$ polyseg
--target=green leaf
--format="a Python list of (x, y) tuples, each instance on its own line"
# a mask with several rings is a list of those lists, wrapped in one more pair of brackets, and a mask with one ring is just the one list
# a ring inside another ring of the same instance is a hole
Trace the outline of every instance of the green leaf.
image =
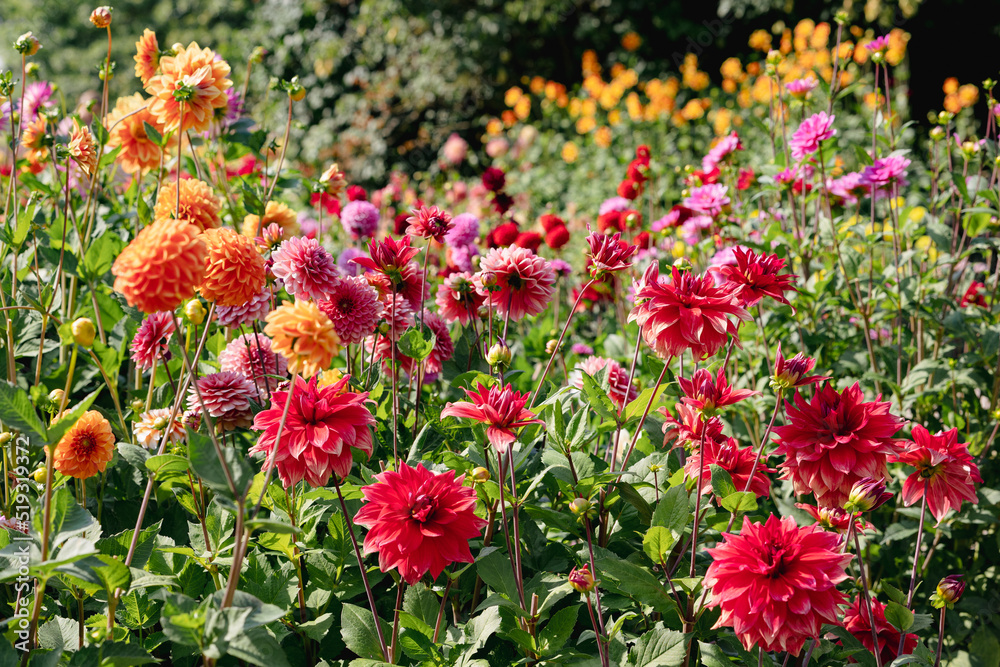
[(582, 373), (584, 392), (591, 408), (603, 418), (612, 421), (617, 420), (617, 412), (613, 403), (606, 392), (597, 382), (593, 377), (586, 373)]
[(39, 442), (45, 441), (47, 433), (45, 427), (35, 411), (27, 391), (4, 381), (0, 383), (0, 421), (9, 427), (19, 430), (30, 437), (35, 435)]
[(617, 589), (621, 594), (653, 607), (657, 611), (664, 613), (669, 613), (676, 610), (676, 603), (657, 578), (646, 569), (631, 562), (612, 558), (600, 558), (596, 564), (599, 576), (602, 581), (609, 577), (619, 582)]
[(666, 528), (679, 536), (684, 530), (691, 516), (688, 495), (684, 486), (679, 484), (668, 489), (662, 496), (655, 509), (652, 519), (652, 525)]
[(148, 138), (155, 144), (160, 147), (164, 147), (164, 138), (157, 128), (144, 121), (143, 123), (147, 138)]
[(563, 647), (571, 636), (577, 620), (580, 604), (562, 609), (554, 614), (542, 630), (539, 637), (541, 650), (551, 652), (557, 651)]
[(888, 622), (901, 632), (906, 632), (913, 626), (914, 620), (914, 614), (904, 606), (891, 600), (885, 607), (885, 617)]
[(729, 658), (717, 644), (713, 643), (699, 641), (698, 643), (701, 662), (705, 667), (730, 667), (733, 663)]
[(754, 492), (741, 492), (737, 491), (726, 496), (720, 502), (723, 508), (735, 514), (739, 512), (750, 512), (756, 510), (758, 506)]
[(115, 259), (121, 252), (125, 245), (121, 238), (112, 233), (106, 233), (97, 237), (88, 248), (83, 260), (83, 267), (91, 278), (97, 278), (109, 272)]
[(231, 638), (228, 643), (226, 653), (241, 660), (262, 667), (288, 667), (289, 663), (281, 646), (263, 627), (257, 627)]
[(655, 564), (660, 564), (664, 562), (677, 540), (672, 532), (666, 528), (661, 526), (652, 526), (647, 532), (643, 540), (643, 550)]
[(404, 355), (417, 361), (421, 361), (429, 356), (433, 350), (436, 339), (434, 332), (428, 326), (424, 326), (420, 328), (414, 327), (409, 328), (400, 338), (397, 344), (399, 351)]
[(640, 517), (644, 524), (650, 524), (652, 520), (653, 510), (649, 504), (638, 492), (633, 486), (627, 483), (621, 482), (615, 485), (615, 489), (619, 492), (624, 499), (635, 507), (639, 513)]
[(685, 634), (672, 630), (667, 629), (659, 622), (651, 631), (643, 634), (636, 643), (635, 647), (629, 655), (629, 664), (638, 667), (679, 667), (684, 661), (686, 654)]
[(226, 464), (222, 463), (210, 438), (188, 430), (189, 456), (191, 467), (202, 480), (215, 491), (233, 499), (232, 491), (227, 480), (225, 469), (230, 473), (237, 492), (241, 497), (253, 481), (253, 473), (244, 456), (232, 447), (221, 447), (222, 456)]
[(726, 498), (734, 493), (738, 492), (733, 483), (730, 474), (720, 466), (714, 464), (710, 464), (712, 488), (714, 493), (718, 498)]
[(495, 591), (504, 595), (510, 600), (514, 601), (518, 600), (518, 592), (513, 571), (510, 564), (509, 558), (499, 551), (495, 550), (476, 560), (477, 571), (482, 581)]
[(883, 580), (881, 583), (882, 589), (885, 593), (892, 601), (902, 605), (906, 605), (906, 594), (897, 588), (888, 583)]
[[(341, 636), (348, 649), (363, 658), (376, 659), (383, 659), (381, 647), (371, 610), (345, 603), (342, 610), (341, 619)], [(383, 622), (383, 637), (388, 628)]]

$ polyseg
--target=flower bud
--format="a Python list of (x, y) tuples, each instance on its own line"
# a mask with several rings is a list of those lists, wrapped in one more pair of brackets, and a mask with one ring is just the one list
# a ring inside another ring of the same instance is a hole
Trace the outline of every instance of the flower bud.
[(112, 19), (112, 8), (108, 6), (102, 6), (93, 10), (90, 16), (90, 20), (93, 25), (98, 28), (106, 28), (111, 25)]
[(568, 576), (568, 582), (573, 589), (581, 593), (588, 594), (595, 588), (596, 583), (592, 574), (589, 570), (589, 565), (585, 565), (581, 568), (574, 568)]
[(267, 54), (267, 50), (261, 46), (256, 46), (252, 51), (250, 57), (250, 61), (255, 64), (260, 64), (263, 60), (264, 56)]
[(574, 515), (581, 516), (585, 516), (589, 514), (593, 506), (591, 501), (582, 497), (578, 497), (569, 503), (570, 510)]
[(19, 37), (14, 43), (14, 49), (20, 54), (27, 57), (35, 55), (41, 47), (40, 43), (32, 32), (27, 32)]
[(510, 348), (502, 342), (497, 342), (491, 347), (487, 353), (486, 361), (492, 368), (496, 368), (500, 367), (504, 368), (510, 365), (512, 358)]
[(45, 467), (41, 467), (36, 469), (32, 475), (33, 479), (40, 484), (44, 484), (47, 479), (47, 472)]
[(838, 26), (844, 26), (848, 23), (849, 19), (848, 13), (844, 10), (839, 10), (841, 11), (836, 12), (834, 19)]
[(88, 318), (79, 318), (72, 323), (71, 328), (72, 333), (75, 343), (83, 347), (88, 348), (92, 346), (96, 335), (96, 331), (95, 326), (92, 320)]
[(25, 64), (25, 74), (26, 78), (30, 78), (35, 77), (38, 75), (40, 68), (39, 64), (36, 62), (31, 62)]
[(693, 265), (687, 257), (680, 257), (674, 261), (673, 266), (679, 270), (683, 272), (691, 271), (693, 269)]
[(489, 289), (497, 285), (497, 281), (496, 274), (491, 271), (483, 271), (480, 275), (480, 279), (481, 283), (485, 288)]
[(295, 84), (289, 88), (289, 94), (290, 98), (294, 101), (301, 101), (306, 96), (306, 91), (304, 87), (299, 84)]
[(962, 579), (964, 575), (948, 575), (940, 581), (931, 599), (932, 605), (936, 608), (951, 608), (959, 601), (963, 594), (967, 584)]
[(130, 407), (133, 412), (137, 415), (144, 410), (144, 400), (137, 398), (130, 403)]
[(186, 304), (184, 310), (185, 316), (193, 325), (199, 325), (203, 323), (206, 315), (206, 312), (200, 300), (196, 299), (193, 299)]
[(934, 126), (930, 131), (930, 136), (932, 140), (936, 141), (940, 140), (945, 137), (945, 132), (943, 128), (939, 126)]
[(551, 356), (555, 353), (557, 349), (558, 341), (554, 339), (549, 339), (551, 340), (547, 341), (545, 350), (547, 354)]
[(490, 472), (485, 468), (480, 466), (473, 469), (471, 474), (471, 478), (474, 484), (482, 484), (490, 480)]
[(777, 50), (772, 49), (768, 53), (766, 57), (766, 63), (772, 66), (776, 66), (781, 63), (782, 59), (782, 54)]
[(4, 432), (0, 434), (0, 447), (4, 446), (11, 440), (13, 436), (10, 432)]
[(855, 483), (844, 506), (845, 510), (852, 513), (871, 511), (879, 507), (895, 495), (886, 490), (885, 480), (867, 477)]
[(58, 406), (62, 404), (62, 402), (65, 398), (65, 393), (63, 389), (53, 389), (48, 395), (48, 400), (55, 404)]

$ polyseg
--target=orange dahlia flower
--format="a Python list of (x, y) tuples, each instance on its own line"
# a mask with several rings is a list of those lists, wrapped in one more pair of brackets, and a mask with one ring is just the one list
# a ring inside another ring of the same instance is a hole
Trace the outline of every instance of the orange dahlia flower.
[(46, 144), (46, 124), (45, 120), (42, 116), (38, 116), (32, 121), (23, 126), (21, 133), (21, 144), (28, 149), (27, 159), (32, 162), (42, 162), (49, 156), (49, 150)]
[(266, 277), (264, 259), (257, 250), (253, 242), (229, 228), (208, 229), (202, 235), (207, 249), (205, 274), (200, 289), (202, 296), (220, 306), (243, 306), (259, 293), (264, 286)]
[(244, 219), (242, 226), (242, 234), (252, 239), (261, 235), (263, 230), (274, 222), (282, 229), (282, 241), (298, 234), (299, 228), (296, 213), (285, 204), (271, 200), (266, 206), (263, 222), (257, 214), (248, 214)]
[(141, 80), (144, 87), (147, 86), (150, 81), (155, 75), (159, 68), (160, 54), (158, 43), (155, 33), (147, 28), (136, 44), (136, 55), (134, 56), (136, 76)]
[(55, 449), (54, 460), (54, 468), (65, 475), (80, 479), (87, 479), (103, 471), (112, 458), (115, 447), (115, 439), (108, 421), (97, 411), (90, 410), (86, 412), (63, 436)]
[(158, 193), (154, 211), (154, 220), (173, 218), (194, 224), (203, 231), (219, 227), (221, 223), (219, 217), (221, 203), (208, 184), (200, 180), (191, 178), (180, 180), (180, 203), (179, 214), (177, 207), (177, 184), (173, 182), (164, 183)]
[(148, 101), (139, 93), (117, 99), (114, 109), (105, 117), (104, 122), (109, 131), (108, 150), (121, 149), (116, 159), (123, 170), (129, 174), (144, 173), (159, 166), (161, 150), (147, 135), (144, 122), (156, 128), (158, 124), (148, 108)]
[(93, 135), (89, 129), (80, 125), (78, 121), (74, 119), (73, 128), (68, 146), (69, 153), (72, 159), (77, 162), (88, 176), (93, 177), (97, 170), (98, 164), (97, 152)]
[(216, 109), (225, 109), (229, 103), (226, 91), (233, 84), (229, 78), (230, 68), (226, 62), (216, 58), (216, 54), (210, 49), (201, 47), (193, 41), (188, 47), (179, 49), (176, 55), (162, 57), (159, 61), (160, 73), (149, 79), (146, 88), (153, 98), (150, 110), (168, 132), (174, 130), (204, 132), (208, 130)]
[(193, 296), (205, 273), (206, 245), (195, 225), (180, 220), (164, 219), (155, 222), (142, 230), (121, 253), (112, 267), (112, 272), (115, 277), (114, 289), (124, 296), (129, 304), (148, 314), (160, 311), (172, 311), (184, 301)]
[(265, 334), (272, 338), (272, 349), (283, 356), (288, 360), (288, 371), (310, 377), (329, 368), (334, 357), (339, 353), (341, 341), (335, 332), (333, 323), (319, 308), (314, 302), (297, 300), (293, 303), (285, 302), (266, 316)]

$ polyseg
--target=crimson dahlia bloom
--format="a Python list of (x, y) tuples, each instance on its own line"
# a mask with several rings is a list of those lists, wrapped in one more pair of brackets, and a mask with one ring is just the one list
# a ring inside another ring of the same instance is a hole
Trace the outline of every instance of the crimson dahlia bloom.
[(890, 403), (880, 401), (881, 395), (872, 402), (865, 402), (862, 390), (857, 383), (840, 393), (828, 384), (818, 390), (808, 402), (797, 392), (793, 404), (786, 401), (787, 425), (773, 428), (779, 445), (774, 454), (787, 457), (781, 467), (791, 480), (796, 494), (814, 493), (819, 506), (841, 507), (848, 498), (854, 483), (867, 477), (881, 479), (887, 478), (887, 458), (898, 453), (898, 440), (892, 438), (905, 422), (889, 413)]
[[(492, 306), (501, 318), (507, 317), (508, 311), (511, 319), (516, 322), (527, 316), (540, 314), (548, 305), (554, 292), (555, 274), (547, 261), (526, 248), (508, 246), (500, 249), (494, 248), (480, 260), (480, 271), (473, 278), (477, 290)], [(483, 272), (493, 273), (496, 281), (492, 289), (483, 284)]]
[(816, 360), (806, 356), (801, 351), (789, 359), (785, 358), (782, 352), (780, 342), (779, 342), (776, 355), (774, 374), (771, 379), (771, 385), (777, 388), (787, 389), (805, 386), (830, 379), (830, 376), (810, 376), (806, 375), (815, 367)]
[(714, 414), (718, 409), (741, 401), (761, 393), (753, 390), (732, 388), (728, 383), (724, 368), (720, 368), (716, 376), (706, 369), (700, 369), (694, 373), (690, 379), (678, 377), (678, 382), (684, 394), (682, 402), (708, 415)]
[(398, 472), (390, 470), (374, 476), (378, 482), (361, 488), (367, 502), (354, 518), (354, 522), (370, 529), (364, 539), (365, 554), (378, 553), (380, 569), (385, 572), (395, 568), (408, 584), (413, 585), (428, 571), (434, 579), (451, 563), (473, 563), (469, 540), (480, 536), (486, 521), (475, 514), (476, 494), (473, 489), (462, 485), (465, 475), (455, 478), (454, 470), (435, 475), (419, 464), (414, 468), (403, 462)]
[[(806, 512), (815, 520), (816, 524), (826, 529), (846, 532), (850, 524), (852, 514), (839, 507), (820, 507), (796, 502), (796, 507)], [(856, 514), (854, 527), (860, 534), (867, 530), (875, 529), (873, 525), (863, 519), (861, 514)]]
[(775, 255), (759, 254), (747, 248), (739, 246), (734, 248), (736, 266), (728, 265), (717, 268), (719, 274), (728, 280), (727, 288), (734, 291), (738, 286), (743, 288), (739, 297), (742, 305), (746, 308), (755, 307), (764, 297), (770, 297), (781, 303), (788, 305), (789, 301), (784, 295), (784, 291), (796, 291), (793, 285), (797, 276), (790, 274), (778, 275), (787, 262)]
[[(758, 497), (769, 496), (771, 483), (767, 475), (776, 471), (767, 467), (764, 461), (758, 465), (751, 481), (750, 474), (757, 456), (752, 447), (740, 448), (735, 438), (705, 439), (704, 463), (702, 470), (702, 494), (712, 492), (710, 465), (714, 464), (719, 466), (730, 474), (733, 484), (737, 491), (751, 491)], [(691, 455), (686, 459), (685, 472), (688, 478), (697, 480), (699, 475), (698, 464), (702, 456), (697, 445), (699, 438)]]
[[(881, 660), (883, 665), (889, 665), (898, 657), (897, 650), (900, 639), (900, 633), (886, 619), (884, 611), (886, 606), (872, 597), (871, 602), (874, 614)], [(844, 614), (844, 626), (870, 652), (874, 653), (874, 646), (871, 623), (867, 605), (859, 595), (850, 604)], [(918, 638), (916, 634), (907, 634), (904, 644), (904, 654), (911, 654), (916, 646)], [(852, 657), (850, 663), (857, 663)]]
[(348, 376), (330, 385), (319, 387), (316, 376), (307, 381), (298, 376), (280, 442), (277, 438), (280, 422), (290, 391), (273, 391), (271, 398), (271, 407), (257, 414), (253, 422), (253, 429), (263, 431), (256, 445), (249, 450), (250, 454), (265, 454), (265, 461), (274, 453), (278, 473), (286, 489), (305, 479), (313, 487), (325, 486), (333, 472), (342, 478), (348, 475), (352, 466), (352, 450), (357, 449), (370, 456), (372, 450), (372, 437), (370, 428), (376, 421), (366, 406), (368, 392), (356, 393), (348, 390)]
[(405, 236), (398, 242), (388, 236), (381, 241), (369, 241), (369, 257), (356, 257), (352, 261), (370, 271), (382, 274), (388, 278), (394, 289), (398, 290), (403, 284), (403, 270), (418, 253), (419, 249), (410, 246), (410, 236)]
[(705, 440), (714, 440), (722, 438), (723, 423), (720, 418), (713, 416), (704, 421), (704, 415), (695, 408), (682, 402), (675, 404), (677, 418), (673, 417), (666, 407), (659, 408), (658, 413), (662, 415), (665, 420), (662, 429), (665, 436), (665, 441), (676, 440), (676, 446), (695, 448), (702, 438), (702, 428), (705, 428)]
[(729, 335), (737, 336), (737, 327), (730, 317), (748, 321), (751, 317), (738, 302), (738, 293), (716, 286), (710, 275), (697, 276), (688, 272), (681, 273), (676, 267), (672, 267), (671, 281), (661, 282), (657, 264), (653, 262), (635, 288), (635, 305), (628, 320), (637, 322), (648, 345), (662, 358), (677, 356), (689, 348), (697, 359), (703, 359), (713, 355), (726, 343)]
[(621, 239), (621, 233), (616, 233), (612, 235), (598, 234), (591, 232), (586, 239), (590, 248), (589, 256), (590, 260), (588, 268), (592, 277), (597, 278), (608, 274), (615, 273), (628, 269), (632, 263), (631, 259), (638, 249), (635, 245), (631, 245)]
[(440, 416), (444, 417), (451, 416), (471, 419), (487, 425), (486, 431), (489, 442), (502, 454), (506, 453), (511, 445), (516, 439), (516, 429), (533, 423), (542, 423), (542, 420), (535, 418), (535, 413), (525, 408), (529, 398), (529, 392), (522, 394), (516, 391), (508, 384), (501, 387), (495, 385), (488, 388), (478, 383), (476, 391), (464, 390), (472, 402), (463, 401), (447, 404)]
[(889, 461), (905, 463), (917, 469), (904, 482), (902, 496), (905, 506), (911, 506), (922, 498), (926, 488), (928, 508), (939, 522), (951, 508), (959, 512), (963, 500), (976, 504), (978, 500), (975, 489), (975, 483), (983, 483), (979, 470), (968, 451), (967, 445), (958, 441), (956, 428), (931, 435), (922, 425), (914, 425), (911, 434), (913, 442), (906, 443), (904, 451), (893, 457)]
[(708, 550), (713, 559), (703, 581), (711, 591), (710, 607), (720, 607), (723, 612), (713, 628), (731, 627), (747, 650), (758, 644), (765, 651), (786, 651), (798, 656), (806, 639), (817, 637), (823, 623), (838, 624), (838, 607), (846, 597), (836, 589), (837, 584), (849, 578), (844, 569), (853, 556), (841, 553), (839, 535), (827, 532), (815, 525), (799, 528), (792, 517), (778, 518), (771, 514), (765, 523), (753, 523), (745, 516), (739, 535), (724, 533), (722, 545)]
[(407, 233), (411, 235), (433, 240), (439, 243), (443, 243), (446, 235), (452, 227), (452, 216), (436, 206), (423, 206), (413, 212), (407, 220), (408, 224)]

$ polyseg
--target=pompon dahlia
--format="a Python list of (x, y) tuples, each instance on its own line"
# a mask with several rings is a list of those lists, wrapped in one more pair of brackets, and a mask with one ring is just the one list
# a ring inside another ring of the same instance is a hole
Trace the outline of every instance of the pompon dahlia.
[(104, 124), (108, 129), (108, 150), (120, 149), (116, 159), (123, 171), (129, 174), (143, 174), (159, 166), (161, 155), (161, 148), (146, 135), (145, 123), (157, 128), (157, 121), (148, 110), (148, 102), (139, 92), (135, 94), (118, 98), (114, 107), (104, 119)]
[(272, 350), (271, 340), (263, 334), (244, 334), (231, 341), (219, 355), (220, 371), (237, 373), (252, 381), (259, 391), (268, 392), (273, 391), (287, 374), (287, 360)]
[[(740, 448), (738, 442), (733, 438), (705, 439), (704, 463), (702, 470), (702, 493), (711, 492), (711, 464), (717, 465), (729, 473), (737, 491), (751, 491), (758, 497), (767, 497), (770, 493), (771, 482), (767, 475), (776, 471), (766, 466), (765, 456), (757, 466), (751, 482), (750, 473), (757, 455), (752, 447)], [(694, 449), (686, 459), (685, 472), (690, 479), (697, 479), (699, 474), (698, 465), (701, 455), (698, 445), (700, 437), (694, 443)]]
[(407, 221), (409, 225), (406, 234), (432, 240), (443, 244), (446, 235), (452, 228), (452, 218), (450, 214), (436, 206), (423, 206), (413, 211)]
[(94, 177), (98, 164), (97, 151), (93, 135), (89, 129), (80, 125), (79, 121), (74, 119), (68, 147), (69, 155), (82, 169), (90, 177)]
[(586, 239), (590, 248), (588, 269), (593, 279), (628, 269), (632, 263), (632, 256), (638, 251), (638, 247), (621, 240), (621, 234), (608, 235), (591, 232)]
[(469, 541), (480, 536), (486, 521), (475, 514), (477, 496), (474, 489), (463, 485), (464, 475), (456, 478), (453, 470), (434, 475), (420, 464), (413, 468), (402, 462), (398, 471), (387, 471), (375, 476), (377, 482), (361, 488), (367, 502), (354, 518), (355, 522), (369, 529), (364, 539), (365, 554), (378, 553), (380, 569), (385, 572), (395, 569), (409, 585), (416, 584), (428, 571), (434, 579), (451, 563), (473, 563)]
[(755, 306), (765, 297), (770, 297), (781, 303), (788, 305), (789, 301), (784, 295), (784, 291), (795, 291), (794, 282), (797, 276), (790, 274), (778, 274), (784, 268), (785, 260), (774, 255), (758, 254), (752, 250), (737, 246), (734, 250), (736, 266), (729, 265), (718, 267), (717, 272), (728, 280), (726, 288), (734, 292), (740, 287), (739, 298), (741, 303), (746, 309)]
[[(186, 47), (182, 47), (173, 55), (159, 58), (159, 74), (152, 76), (145, 85), (152, 98), (149, 111), (160, 121), (166, 131), (174, 130), (202, 132), (208, 131), (217, 109), (224, 109), (229, 105), (226, 90), (233, 85), (229, 77), (230, 66), (210, 49), (200, 47), (195, 41)], [(178, 101), (178, 97), (187, 100), (183, 102)]]
[(665, 283), (660, 280), (657, 262), (652, 262), (635, 289), (635, 305), (628, 320), (637, 322), (647, 344), (662, 358), (677, 356), (685, 350), (691, 350), (697, 360), (713, 356), (727, 341), (729, 335), (737, 337), (737, 326), (730, 317), (747, 321), (751, 317), (739, 303), (736, 293), (716, 286), (710, 275), (697, 276), (689, 272), (682, 272), (672, 266), (671, 280)]
[(405, 330), (414, 325), (415, 321), (415, 312), (409, 302), (401, 296), (395, 295), (383, 302), (384, 308), (382, 315), (383, 319), (388, 323), (388, 329), (383, 336), (397, 341)]
[(272, 255), (273, 263), (271, 270), (276, 277), (283, 281), (286, 290), (294, 297), (302, 299), (322, 300), (328, 298), (334, 289), (339, 276), (334, 257), (315, 239), (293, 237), (283, 242)]
[(80, 418), (62, 437), (56, 447), (53, 461), (55, 469), (65, 475), (79, 479), (87, 479), (105, 470), (115, 451), (115, 439), (109, 423), (98, 411), (91, 410), (84, 413)]
[(334, 325), (315, 303), (298, 299), (293, 303), (285, 302), (266, 316), (267, 324), (263, 332), (272, 338), (272, 349), (286, 358), (288, 362), (288, 371), (310, 377), (329, 368), (334, 357), (339, 353), (341, 342), (334, 329)]
[(720, 607), (722, 614), (712, 628), (731, 627), (745, 648), (749, 650), (756, 645), (767, 651), (785, 651), (798, 656), (806, 639), (818, 637), (822, 625), (826, 623), (838, 625), (838, 607), (846, 598), (835, 586), (848, 578), (845, 568), (853, 556), (841, 553), (839, 535), (825, 531), (815, 525), (799, 528), (792, 517), (777, 518), (772, 513), (764, 523), (752, 523), (746, 516), (739, 534), (724, 533), (722, 545), (707, 550), (714, 560), (706, 572), (704, 583), (711, 592), (709, 607)]
[(835, 117), (821, 111), (804, 120), (793, 134), (789, 141), (789, 146), (792, 156), (797, 162), (818, 151), (821, 142), (834, 136), (838, 131), (832, 127)]
[(570, 375), (569, 381), (572, 386), (582, 390), (584, 382), (582, 374), (585, 373), (593, 377), (606, 368), (608, 373), (609, 396), (618, 409), (622, 409), (624, 405), (636, 399), (638, 395), (638, 389), (635, 384), (629, 385), (629, 373), (616, 361), (612, 359), (591, 355), (577, 364), (576, 368)]
[[(227, 431), (237, 428), (246, 428), (251, 425), (252, 415), (250, 401), (257, 398), (258, 394), (255, 385), (243, 375), (235, 372), (224, 371), (197, 378), (197, 392), (194, 386), (188, 389), (188, 411), (197, 414), (202, 414), (202, 400), (208, 413), (213, 419), (217, 428)], [(200, 391), (201, 400), (197, 397)]]
[(719, 408), (734, 404), (752, 396), (759, 395), (758, 391), (743, 389), (736, 389), (729, 385), (725, 373), (725, 368), (721, 367), (716, 376), (706, 369), (699, 369), (689, 379), (678, 377), (678, 382), (683, 393), (682, 402), (708, 415), (714, 414)]
[(529, 398), (529, 393), (522, 394), (513, 389), (509, 383), (503, 386), (492, 385), (488, 388), (477, 382), (477, 390), (463, 389), (472, 402), (449, 402), (441, 413), (440, 417), (453, 416), (459, 418), (468, 418), (487, 425), (486, 433), (490, 444), (496, 448), (499, 454), (505, 454), (516, 439), (516, 429), (535, 423), (542, 423), (533, 412), (525, 408)]
[(712, 416), (705, 420), (705, 416), (697, 409), (682, 402), (674, 404), (677, 414), (676, 419), (665, 406), (657, 410), (665, 419), (662, 429), (665, 437), (665, 441), (677, 440), (674, 446), (696, 448), (702, 437), (702, 429), (705, 428), (705, 440), (717, 440), (722, 438), (723, 425), (719, 417)]
[(904, 450), (888, 460), (913, 466), (916, 470), (905, 479), (902, 491), (902, 499), (907, 507), (919, 501), (926, 492), (928, 509), (939, 522), (952, 509), (959, 511), (964, 500), (974, 504), (978, 502), (974, 484), (983, 482), (978, 467), (969, 452), (966, 444), (958, 442), (956, 427), (933, 435), (917, 423), (911, 431), (912, 442), (904, 442)]
[(261, 235), (262, 231), (272, 224), (277, 224), (282, 232), (282, 239), (287, 239), (296, 235), (300, 229), (296, 212), (283, 203), (275, 201), (270, 201), (266, 204), (263, 222), (257, 214), (249, 214), (244, 218), (241, 228), (243, 235), (253, 239)]
[[(900, 632), (889, 623), (885, 616), (885, 606), (872, 596), (871, 603), (873, 608), (881, 661), (882, 665), (889, 665), (898, 657), (897, 652), (901, 637)], [(871, 617), (868, 611), (868, 606), (859, 595), (850, 604), (844, 613), (844, 627), (849, 632), (870, 652), (874, 653), (874, 644), (872, 632)], [(919, 637), (915, 634), (908, 633), (903, 646), (903, 655), (910, 654), (914, 651)], [(848, 662), (857, 663), (853, 657)]]
[(157, 39), (155, 33), (147, 28), (135, 44), (136, 48), (135, 63), (135, 74), (141, 80), (143, 87), (146, 87), (159, 68), (160, 52)]
[(136, 363), (137, 367), (143, 370), (151, 368), (154, 362), (163, 359), (169, 360), (169, 341), (175, 329), (170, 312), (163, 311), (149, 314), (140, 325), (130, 346), (132, 360)]
[(206, 268), (200, 291), (203, 297), (222, 306), (242, 306), (258, 295), (266, 282), (266, 273), (264, 259), (250, 240), (229, 228), (208, 229), (202, 236), (207, 247)]
[(361, 343), (365, 337), (373, 333), (385, 308), (379, 299), (377, 290), (369, 285), (363, 277), (347, 276), (337, 279), (327, 299), (319, 302), (318, 306), (329, 318), (333, 323), (336, 333), (343, 343), (348, 345)]
[[(512, 246), (491, 249), (480, 261), (480, 272), (473, 277), (477, 292), (489, 302), (501, 318), (506, 318), (509, 312), (511, 319), (516, 322), (528, 316), (541, 314), (548, 305), (554, 292), (555, 275), (548, 262), (528, 249)], [(484, 284), (483, 277), (487, 272), (495, 278), (495, 283), (492, 287)]]
[(861, 387), (857, 383), (839, 392), (828, 384), (817, 390), (808, 402), (797, 392), (793, 404), (786, 401), (787, 425), (773, 428), (779, 443), (774, 455), (787, 457), (781, 465), (785, 478), (791, 478), (796, 495), (814, 493), (819, 506), (841, 507), (848, 498), (854, 483), (864, 478), (883, 479), (887, 477), (887, 458), (899, 452), (899, 441), (893, 437), (905, 422), (889, 413), (890, 403), (880, 401), (881, 395), (872, 402), (865, 402)]
[(146, 313), (162, 311), (172, 311), (184, 301), (193, 296), (205, 273), (206, 245), (197, 227), (182, 221), (166, 219), (155, 222), (142, 229), (139, 233), (121, 253), (112, 265), (112, 273), (115, 277), (114, 289), (123, 295), (129, 304)]
[(350, 202), (343, 207), (340, 214), (341, 225), (353, 240), (370, 239), (376, 234), (379, 221), (379, 212), (377, 207), (365, 200), (356, 200)]
[(173, 218), (185, 221), (198, 226), (202, 231), (219, 227), (221, 223), (219, 216), (222, 204), (208, 183), (194, 178), (180, 180), (180, 206), (178, 215), (177, 200), (177, 183), (173, 181), (164, 182), (159, 191), (154, 209), (154, 220)]
[(140, 419), (133, 427), (138, 444), (149, 449), (156, 449), (165, 433), (168, 433), (167, 438), (169, 443), (179, 443), (185, 438), (186, 432), (178, 416), (171, 424), (170, 419), (171, 410), (168, 408), (149, 410), (141, 414)]
[(452, 226), (445, 235), (444, 239), (447, 244), (452, 247), (461, 247), (473, 245), (479, 236), (480, 224), (479, 218), (471, 213), (464, 213), (454, 217), (452, 221)]
[[(315, 377), (308, 381), (296, 377), (294, 392), (279, 390), (272, 394), (270, 407), (258, 413), (254, 419), (253, 428), (262, 432), (256, 444), (249, 450), (249, 454), (263, 454), (265, 463), (273, 456), (278, 473), (286, 489), (305, 479), (313, 487), (325, 486), (332, 473), (342, 478), (348, 475), (352, 466), (354, 450), (359, 450), (369, 457), (372, 451), (372, 435), (370, 429), (376, 422), (368, 408), (368, 392), (356, 393), (349, 390), (347, 376), (334, 383), (320, 387)], [(288, 413), (279, 442), (277, 433), (287, 403)]]
[(220, 325), (229, 327), (248, 326), (257, 321), (263, 320), (270, 311), (271, 301), (273, 294), (270, 287), (265, 285), (260, 291), (244, 304), (240, 306), (216, 306), (216, 320)]
[(473, 280), (472, 274), (467, 272), (461, 272), (452, 274), (444, 279), (443, 283), (439, 286), (435, 300), (440, 316), (447, 322), (459, 321), (463, 326), (467, 325), (472, 318), (478, 317), (479, 309), (485, 301), (485, 297), (477, 292)]

